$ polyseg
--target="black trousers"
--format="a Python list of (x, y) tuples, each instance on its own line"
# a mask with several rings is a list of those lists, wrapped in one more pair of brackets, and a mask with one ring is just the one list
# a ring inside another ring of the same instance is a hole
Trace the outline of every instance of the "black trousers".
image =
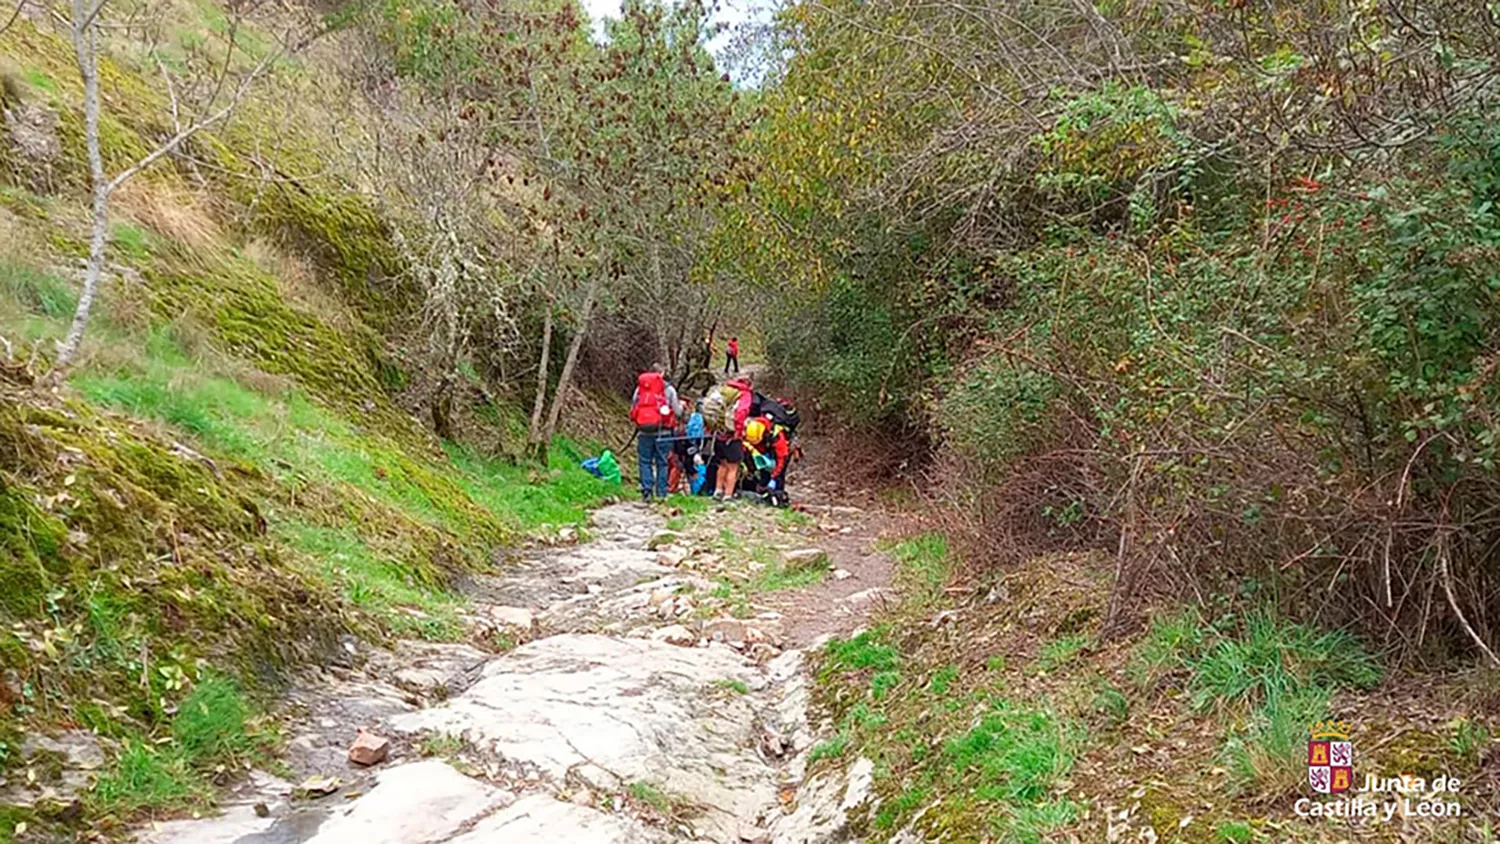
[(725, 374), (729, 373), (732, 365), (734, 373), (738, 374), (740, 370), (737, 355), (729, 354), (726, 353), (726, 363), (724, 369)]

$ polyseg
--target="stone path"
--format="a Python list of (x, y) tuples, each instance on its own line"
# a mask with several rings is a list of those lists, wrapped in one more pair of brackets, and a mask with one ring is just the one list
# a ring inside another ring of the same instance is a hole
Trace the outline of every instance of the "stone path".
[[(152, 844), (330, 844), (663, 842), (688, 840), (790, 844), (847, 840), (843, 812), (864, 799), (857, 770), (853, 787), (827, 777), (797, 797), (816, 729), (810, 726), (802, 650), (789, 647), (776, 610), (719, 619), (705, 595), (725, 579), (712, 577), (719, 556), (663, 529), (665, 518), (640, 504), (620, 504), (596, 512), (585, 544), (547, 549), (473, 585), (474, 625), (521, 642), (498, 656), (464, 645), (402, 642), (388, 652), (346, 642), (348, 661), (310, 676), (289, 695), (295, 729), (287, 744), (286, 779), (258, 772), (225, 800), (219, 816), (154, 824), (137, 839)], [(368, 769), (350, 764), (346, 748), (361, 729), (392, 739), (389, 760)], [(851, 602), (821, 612), (848, 628), (860, 623), (865, 603)], [(736, 504), (721, 518), (766, 519), (772, 511)], [(879, 576), (867, 547), (854, 563)], [(841, 583), (832, 594), (847, 596), (861, 590)]]

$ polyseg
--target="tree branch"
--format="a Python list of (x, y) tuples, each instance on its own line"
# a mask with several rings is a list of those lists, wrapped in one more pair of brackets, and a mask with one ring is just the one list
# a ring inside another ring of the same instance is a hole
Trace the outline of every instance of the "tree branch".
[(105, 194), (110, 194), (128, 180), (175, 150), (184, 142), (197, 133), (223, 120), (237, 107), (253, 83), (283, 52), (279, 50), (268, 55), (242, 79), (230, 100), (217, 111), (206, 118), (197, 121), (185, 128), (179, 129), (175, 135), (133, 165), (116, 175), (104, 188)]

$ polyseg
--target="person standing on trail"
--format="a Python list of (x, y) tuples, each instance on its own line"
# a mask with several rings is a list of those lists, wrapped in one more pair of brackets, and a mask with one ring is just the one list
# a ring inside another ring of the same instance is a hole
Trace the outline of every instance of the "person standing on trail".
[(715, 443), (714, 466), (715, 491), (713, 497), (717, 500), (733, 499), (737, 488), (740, 465), (744, 458), (742, 438), (753, 398), (753, 385), (749, 377), (737, 377), (715, 387), (704, 397), (702, 413), (707, 426), (714, 434)]
[(654, 497), (664, 499), (668, 493), (668, 455), (671, 449), (671, 436), (675, 421), (678, 399), (675, 389), (666, 381), (662, 364), (654, 364), (651, 368), (639, 375), (636, 389), (632, 396), (630, 418), (636, 427), (639, 475), (642, 500), (648, 502)]
[(730, 373), (731, 365), (735, 374), (739, 374), (739, 345), (737, 337), (730, 337), (726, 346), (726, 363), (724, 369), (726, 375)]

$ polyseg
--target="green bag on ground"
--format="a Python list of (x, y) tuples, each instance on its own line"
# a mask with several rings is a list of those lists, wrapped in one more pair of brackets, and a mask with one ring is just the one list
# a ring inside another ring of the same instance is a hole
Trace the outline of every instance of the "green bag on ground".
[(622, 480), (620, 468), (616, 458), (611, 450), (605, 450), (599, 457), (597, 466), (605, 480), (618, 485)]

